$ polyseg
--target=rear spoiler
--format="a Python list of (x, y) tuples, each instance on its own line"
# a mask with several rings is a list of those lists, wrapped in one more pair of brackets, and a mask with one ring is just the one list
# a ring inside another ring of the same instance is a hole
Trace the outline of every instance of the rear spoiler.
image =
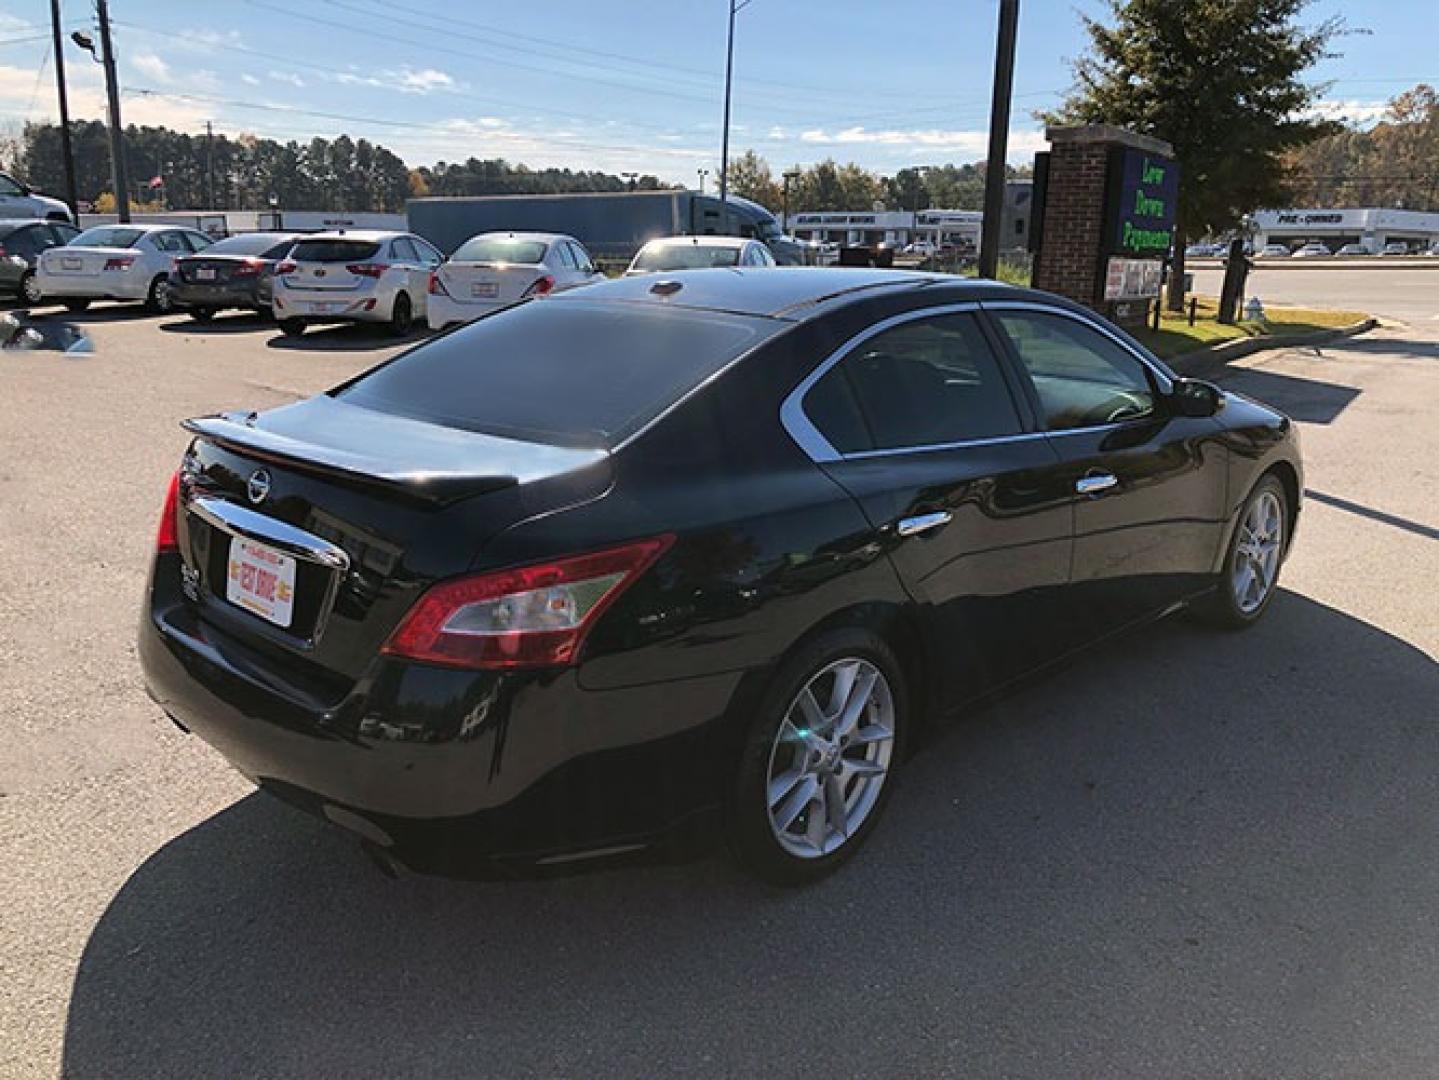
[(379, 488), (425, 503), (443, 505), (467, 497), (517, 485), (520, 477), (490, 468), (465, 468), (459, 460), (444, 468), (398, 468), (394, 463), (338, 447), (304, 441), (251, 425), (255, 414), (231, 413), (188, 419), (181, 423), (183, 429), (198, 437), (225, 448), (300, 471), (320, 475), (366, 487)]

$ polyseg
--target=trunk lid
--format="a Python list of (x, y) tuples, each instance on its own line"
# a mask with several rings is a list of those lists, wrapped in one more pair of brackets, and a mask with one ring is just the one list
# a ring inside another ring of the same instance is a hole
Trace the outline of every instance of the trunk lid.
[(176, 259), (175, 268), (180, 280), (189, 283), (212, 284), (225, 284), (237, 278), (252, 280), (259, 276), (273, 265), (257, 258), (245, 256), (197, 255)]
[(97, 276), (103, 273), (106, 264), (110, 259), (123, 258), (138, 259), (140, 253), (132, 248), (115, 248), (62, 246), (48, 250), (41, 255), (45, 272), (59, 276)]
[(494, 304), (508, 304), (518, 301), (539, 278), (549, 273), (548, 268), (540, 264), (505, 264), (485, 262), (451, 262), (441, 265), (436, 272), (438, 279), (452, 299), (459, 303)]
[(374, 281), (376, 274), (356, 274), (349, 268), (362, 265), (373, 266), (382, 245), (376, 241), (340, 238), (302, 239), (292, 250), (288, 259), (295, 265), (288, 275), (287, 284), (292, 287), (318, 291), (354, 291)]
[(481, 546), (498, 532), (533, 515), (599, 497), (611, 481), (607, 452), (563, 448), (464, 431), (369, 410), (323, 396), (262, 414), (233, 414), (189, 420), (184, 426), (196, 437), (184, 462), (179, 532), (187, 590), (206, 623), (256, 653), (284, 656), (284, 670), (305, 670), (314, 691), (340, 698), (371, 663), (386, 638), (429, 583), (469, 570)]

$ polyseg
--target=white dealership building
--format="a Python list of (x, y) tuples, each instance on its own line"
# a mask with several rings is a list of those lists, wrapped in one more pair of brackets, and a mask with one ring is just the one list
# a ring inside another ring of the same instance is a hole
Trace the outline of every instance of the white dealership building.
[(1360, 208), (1356, 209), (1295, 209), (1258, 211), (1253, 216), (1256, 249), (1266, 244), (1277, 243), (1293, 248), (1312, 242), (1322, 242), (1333, 252), (1345, 244), (1359, 243), (1377, 254), (1387, 243), (1402, 242), (1412, 250), (1428, 250), (1439, 241), (1439, 213), (1385, 208)]

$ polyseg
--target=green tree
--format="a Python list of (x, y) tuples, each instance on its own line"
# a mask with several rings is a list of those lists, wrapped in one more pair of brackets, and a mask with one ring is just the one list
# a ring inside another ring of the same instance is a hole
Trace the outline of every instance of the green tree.
[(1337, 18), (1307, 28), (1295, 22), (1309, 0), (1204, 0), (1180, 4), (1170, 0), (1107, 0), (1112, 24), (1084, 16), (1090, 52), (1074, 63), (1075, 85), (1058, 110), (1042, 117), (1050, 123), (1109, 123), (1171, 142), (1182, 169), (1175, 232), (1175, 263), (1167, 303), (1173, 311), (1182, 307), (1183, 254), (1187, 236), (1227, 229), (1252, 209), (1284, 204), (1291, 194), (1283, 155), (1339, 129), (1335, 122), (1315, 118), (1311, 112), (1325, 88), (1300, 77), (1328, 54), (1328, 45), (1344, 27)]
[(779, 209), (783, 198), (780, 186), (775, 180), (768, 162), (751, 149), (746, 151), (737, 158), (730, 162), (728, 172), (728, 191), (740, 197), (752, 200), (772, 210)]

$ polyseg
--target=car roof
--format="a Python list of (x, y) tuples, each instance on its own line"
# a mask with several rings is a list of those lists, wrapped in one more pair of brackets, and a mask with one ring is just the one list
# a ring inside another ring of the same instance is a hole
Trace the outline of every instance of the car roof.
[(0, 231), (9, 232), (19, 228), (40, 224), (58, 224), (67, 225), (71, 223), (58, 221), (52, 222), (45, 219), (31, 217), (27, 218), (0, 218)]
[(345, 229), (343, 230), (332, 230), (299, 235), (299, 240), (354, 240), (364, 242), (379, 242), (402, 237), (413, 237), (414, 234), (402, 231)]
[(181, 229), (191, 232), (201, 232), (201, 230), (193, 226), (177, 223), (135, 223), (110, 222), (86, 226), (85, 231), (97, 228), (120, 228), (137, 230), (144, 233)]
[(560, 234), (551, 232), (492, 230), (469, 237), (467, 241), (488, 237), (500, 237), (522, 241), (549, 243), (562, 240), (574, 241), (573, 237), (568, 234)]
[[(995, 282), (962, 278), (952, 275), (866, 268), (765, 267), (761, 268), (717, 268), (654, 273), (614, 279), (548, 298), (546, 302), (612, 301), (641, 303), (709, 310), (798, 321), (816, 312), (882, 292), (943, 287), (976, 299), (1028, 292)], [(1042, 294), (1032, 294), (1037, 298), (1063, 306), (1065, 301)]]
[(675, 236), (654, 238), (646, 242), (645, 247), (657, 246), (678, 246), (687, 243), (697, 247), (738, 248), (757, 241), (747, 238), (718, 235), (700, 235), (698, 236)]

